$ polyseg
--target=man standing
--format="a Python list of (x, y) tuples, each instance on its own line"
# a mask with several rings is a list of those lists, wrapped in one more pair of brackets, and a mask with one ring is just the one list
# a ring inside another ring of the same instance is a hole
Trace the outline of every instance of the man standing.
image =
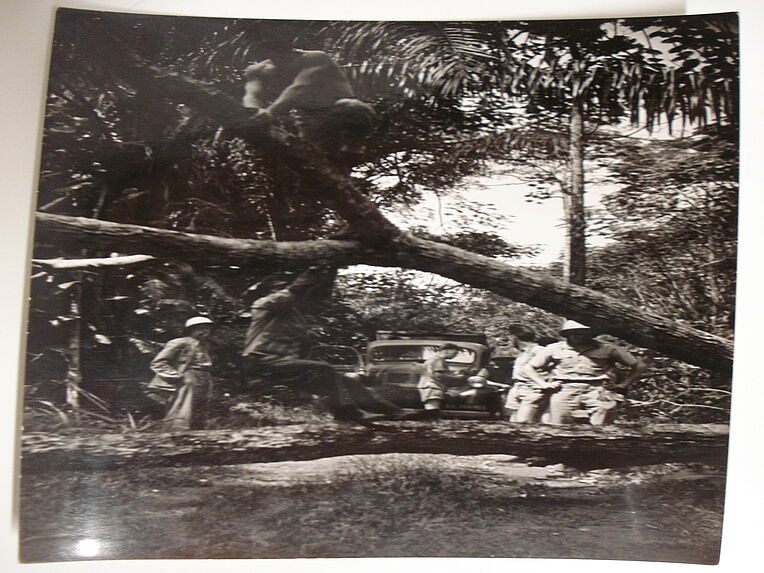
[(525, 366), (544, 348), (536, 340), (536, 333), (529, 327), (519, 324), (512, 324), (509, 329), (514, 338), (514, 346), (520, 352), (515, 359), (512, 372), (513, 386), (507, 396), (505, 406), (510, 411), (509, 422), (527, 423), (538, 422), (547, 403), (549, 395), (549, 390), (555, 386), (545, 381), (543, 385), (534, 380), (525, 373)]
[(247, 301), (253, 300), (251, 307), (251, 321), (246, 335), (243, 353), (243, 370), (249, 381), (258, 379), (294, 387), (327, 397), (330, 410), (336, 420), (365, 422), (372, 418), (365, 410), (381, 414), (394, 415), (400, 413), (400, 408), (375, 396), (358, 381), (339, 375), (328, 363), (303, 358), (310, 347), (310, 330), (305, 314), (316, 310), (330, 294), (337, 270), (313, 265), (293, 279), (272, 275), (249, 288), (245, 295)]
[(421, 400), (424, 405), (426, 417), (432, 419), (439, 419), (447, 388), (449, 384), (464, 382), (468, 376), (468, 372), (454, 372), (448, 367), (447, 360), (454, 358), (460, 350), (458, 346), (452, 343), (444, 343), (438, 349), (435, 355), (424, 362), (418, 384)]
[[(540, 370), (551, 365), (552, 370), (549, 385), (558, 390), (550, 397), (549, 414), (549, 424), (571, 424), (575, 410), (583, 410), (587, 415), (591, 424), (598, 425), (609, 423), (614, 419), (618, 404), (625, 401), (624, 395), (630, 386), (645, 370), (646, 364), (621, 348), (595, 339), (592, 329), (582, 324), (570, 320), (565, 322), (560, 332), (565, 340), (545, 347), (528, 362), (524, 370), (525, 375), (539, 385), (548, 383), (541, 375)], [(613, 378), (619, 365), (629, 368), (621, 383), (609, 390), (604, 385)]]
[(147, 388), (147, 396), (165, 409), (164, 420), (165, 428), (170, 431), (178, 430), (203, 429), (205, 425), (212, 381), (210, 371), (212, 365), (208, 348), (208, 340), (213, 322), (205, 317), (198, 316), (186, 320), (184, 330), (185, 336), (170, 340), (151, 362), (150, 366), (155, 375)]

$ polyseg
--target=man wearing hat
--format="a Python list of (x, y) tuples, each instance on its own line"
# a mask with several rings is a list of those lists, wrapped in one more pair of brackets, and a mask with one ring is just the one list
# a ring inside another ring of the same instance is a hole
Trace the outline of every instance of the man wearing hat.
[[(526, 364), (524, 372), (528, 378), (541, 385), (548, 383), (539, 372), (548, 366), (552, 369), (549, 384), (557, 390), (550, 397), (549, 412), (549, 424), (559, 424), (573, 423), (574, 411), (585, 411), (592, 425), (601, 425), (611, 422), (615, 417), (617, 405), (625, 401), (624, 395), (630, 386), (645, 370), (646, 364), (622, 348), (595, 339), (593, 330), (589, 327), (568, 319), (559, 333), (565, 340), (546, 346)], [(604, 385), (613, 378), (619, 365), (629, 369), (621, 382), (609, 391)]]
[(337, 270), (313, 265), (293, 279), (282, 276), (270, 276), (249, 288), (245, 293), (245, 303), (251, 303), (251, 320), (245, 339), (242, 363), (243, 371), (248, 380), (256, 379), (296, 387), (328, 398), (328, 406), (337, 421), (367, 421), (372, 417), (363, 410), (383, 414), (400, 414), (400, 408), (374, 395), (359, 381), (340, 375), (326, 362), (303, 358), (310, 347), (310, 328), (305, 314), (316, 310), (330, 294)]
[(166, 429), (171, 431), (178, 430), (203, 429), (205, 425), (211, 382), (210, 369), (212, 365), (208, 349), (208, 340), (213, 323), (208, 317), (196, 316), (185, 321), (184, 336), (170, 340), (151, 362), (150, 367), (155, 374), (147, 389), (146, 395), (165, 409), (164, 418)]

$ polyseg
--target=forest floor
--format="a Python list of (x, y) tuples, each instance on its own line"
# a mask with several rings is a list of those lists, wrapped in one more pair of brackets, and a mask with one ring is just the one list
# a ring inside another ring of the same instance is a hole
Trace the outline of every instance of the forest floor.
[(213, 466), (159, 467), (81, 472), (71, 471), (24, 475), (21, 490), (21, 557), (26, 563), (86, 559), (374, 557), (521, 557), (576, 558), (712, 563), (718, 561), (724, 494), (724, 470), (701, 464), (666, 464), (584, 472), (560, 465), (538, 466), (510, 455), (382, 454), (335, 457), (304, 461)]

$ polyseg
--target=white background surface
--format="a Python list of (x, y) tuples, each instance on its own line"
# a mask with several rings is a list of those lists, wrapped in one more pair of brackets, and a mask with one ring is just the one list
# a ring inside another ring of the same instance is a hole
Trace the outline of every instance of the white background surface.
[[(759, 144), (764, 126), (761, 110), (762, 30), (764, 8), (759, 0), (698, 0), (694, 1), (624, 0), (537, 0), (530, 2), (489, 0), (480, 4), (453, 0), (387, 0), (370, 4), (355, 0), (326, 0), (319, 2), (281, 0), (270, 9), (265, 2), (222, 0), (96, 0), (90, 1), (0, 0), (0, 237), (0, 258), (3, 322), (0, 332), (0, 365), (5, 391), (0, 402), (0, 452), (5, 463), (0, 465), (0, 571), (76, 572), (147, 571), (289, 571), (387, 571), (391, 569), (455, 571), (479, 567), (522, 568), (524, 573), (538, 571), (643, 571), (660, 572), (761, 570), (761, 546), (764, 541), (764, 465), (762, 461), (764, 433), (757, 404), (764, 404), (760, 340), (764, 315), (760, 304), (763, 233), (762, 216), (762, 160)], [(36, 184), (48, 58), (54, 13), (54, 6), (163, 14), (318, 19), (497, 19), (628, 16), (739, 11), (741, 16), (743, 102), (740, 279), (730, 469), (721, 568), (710, 570), (704, 566), (653, 563), (538, 560), (492, 560), (486, 563), (460, 559), (416, 560), (204, 561), (133, 561), (18, 565), (15, 489), (19, 364), (21, 355), (28, 252), (30, 248), (33, 195)]]

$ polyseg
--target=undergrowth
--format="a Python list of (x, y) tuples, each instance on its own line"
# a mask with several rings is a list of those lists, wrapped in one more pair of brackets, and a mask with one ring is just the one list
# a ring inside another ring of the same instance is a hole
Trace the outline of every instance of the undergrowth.
[(566, 494), (542, 483), (507, 480), (493, 482), (480, 472), (451, 466), (447, 458), (438, 461), (389, 456), (357, 460), (353, 466), (294, 484), (294, 477), (281, 483), (252, 482), (241, 469), (169, 468), (147, 472), (145, 468), (118, 472), (74, 473), (62, 481), (61, 475), (27, 476), (23, 485), (22, 523), (26, 560), (49, 560), (67, 549), (59, 534), (81, 535), (85, 528), (95, 528), (87, 535), (112, 539), (109, 558), (207, 558), (404, 557), (555, 557), (601, 559), (628, 559), (712, 563), (718, 558), (723, 488), (721, 477), (705, 476), (703, 468), (693, 468), (680, 477), (680, 468), (668, 475), (638, 474), (639, 481)]
[[(384, 555), (392, 544), (400, 554), (452, 555), (458, 546), (460, 536), (471, 527), (478, 529), (495, 520), (511, 499), (509, 495), (492, 488), (470, 471), (455, 469), (444, 464), (418, 462), (358, 460), (351, 470), (336, 474), (330, 482), (322, 485), (304, 484), (293, 490), (293, 497), (314, 500), (299, 512), (291, 508), (272, 517), (273, 526), (283, 533), (279, 540), (284, 549), (301, 555), (356, 556), (360, 546), (370, 556)], [(429, 539), (429, 549), (420, 548), (423, 539)]]
[[(107, 408), (98, 408), (91, 404), (85, 404), (76, 410), (66, 405), (56, 404), (50, 401), (32, 400), (25, 405), (23, 416), (23, 427), (25, 432), (49, 432), (62, 434), (77, 433), (124, 433), (161, 431), (163, 427), (160, 417), (139, 409), (115, 411)], [(209, 430), (246, 428), (295, 424), (320, 424), (330, 421), (330, 416), (323, 401), (310, 399), (291, 400), (286, 402), (270, 397), (248, 400), (239, 397), (221, 396), (216, 398), (209, 410), (207, 426)]]
[[(352, 556), (361, 553), (371, 556), (402, 555), (435, 556), (463, 555), (488, 556), (501, 551), (502, 537), (523, 535), (553, 520), (561, 531), (574, 531), (583, 524), (579, 520), (590, 511), (602, 513), (625, 511), (623, 498), (598, 495), (588, 498), (566, 499), (555, 494), (543, 484), (535, 483), (512, 487), (496, 487), (473, 472), (430, 462), (404, 461), (359, 460), (350, 471), (336, 474), (330, 482), (319, 486), (314, 483), (299, 486), (289, 494), (295, 505), (270, 517), (274, 529), (280, 532), (269, 550), (289, 552), (292, 556)], [(665, 543), (686, 547), (696, 544), (712, 548), (718, 545), (721, 533), (724, 492), (722, 480), (713, 478), (706, 481), (659, 482), (629, 486), (632, 501), (636, 499), (643, 511), (654, 516), (671, 535)], [(522, 556), (523, 546), (513, 548), (517, 556)]]
[(639, 491), (640, 495), (649, 498), (654, 506), (670, 509), (673, 516), (669, 524), (677, 536), (689, 539), (700, 538), (719, 539), (721, 535), (725, 494), (725, 480), (721, 477), (716, 476), (689, 480), (658, 480), (641, 487)]

